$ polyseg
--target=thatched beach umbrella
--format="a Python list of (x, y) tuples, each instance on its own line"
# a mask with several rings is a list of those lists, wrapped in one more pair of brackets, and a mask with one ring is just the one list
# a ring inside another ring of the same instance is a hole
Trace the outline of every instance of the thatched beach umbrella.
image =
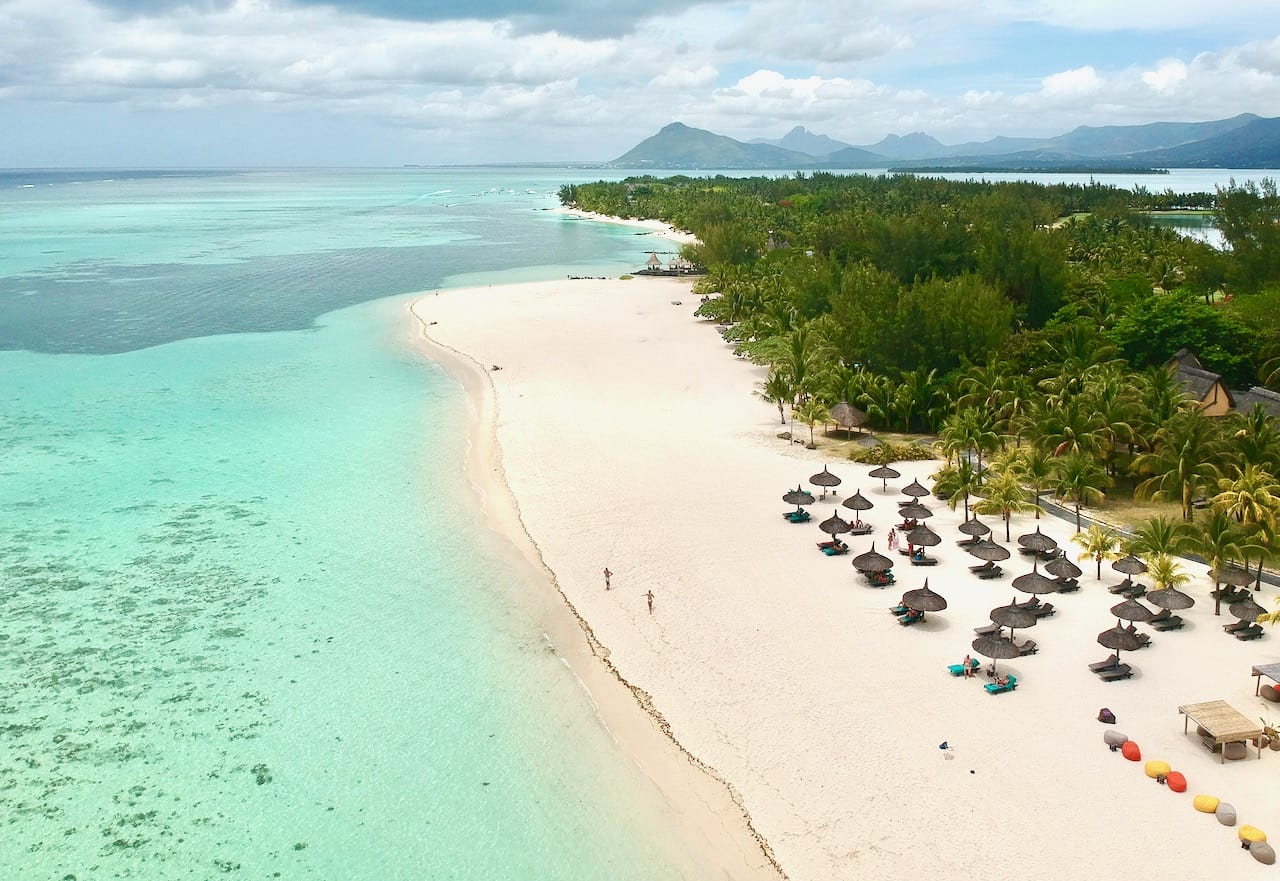
[(1124, 627), (1117, 621), (1116, 626), (1100, 633), (1097, 638), (1097, 642), (1104, 647), (1116, 652), (1118, 656), (1119, 651), (1134, 651), (1142, 647), (1142, 643), (1136, 633)]
[(874, 479), (882, 479), (882, 490), (887, 492), (887, 479), (896, 479), (901, 476), (899, 472), (887, 465), (882, 465), (869, 472), (868, 476)]
[(810, 505), (815, 503), (815, 497), (809, 492), (797, 486), (797, 489), (788, 492), (781, 498), (785, 503), (797, 505), (796, 512), (799, 513), (802, 505)]
[(842, 479), (831, 473), (825, 464), (823, 470), (809, 478), (809, 483), (823, 488), (823, 494), (824, 498), (827, 489), (832, 489), (842, 483)]
[(1195, 601), (1192, 597), (1173, 587), (1152, 590), (1145, 594), (1144, 599), (1156, 606), (1167, 610), (1174, 611), (1184, 610), (1193, 606)]
[(988, 539), (983, 539), (968, 548), (968, 553), (977, 558), (985, 561), (996, 562), (1007, 560), (1010, 556), (1009, 550)]
[(972, 649), (976, 652), (993, 660), (992, 669), (993, 675), (996, 667), (995, 661), (1002, 659), (1012, 659), (1020, 656), (1022, 650), (1007, 636), (987, 635), (975, 639), (972, 643)]
[(870, 550), (853, 558), (852, 564), (859, 572), (886, 572), (894, 565), (891, 559), (875, 551), (874, 541)]
[(1111, 568), (1116, 571), (1130, 576), (1147, 572), (1148, 566), (1133, 554), (1129, 553), (1128, 555), (1115, 561), (1111, 564)]
[(1257, 604), (1251, 597), (1244, 600), (1234, 603), (1229, 606), (1229, 610), (1230, 614), (1243, 621), (1255, 622), (1260, 615), (1267, 614), (1267, 610)]
[(832, 516), (818, 524), (819, 529), (835, 537), (840, 534), (850, 532), (853, 525), (839, 517), (838, 513), (833, 513)]
[(976, 540), (981, 536), (989, 534), (991, 531), (990, 527), (978, 520), (976, 516), (975, 517), (962, 523), (958, 528), (958, 531), (965, 535), (969, 536)]
[(855, 512), (855, 519), (860, 522), (859, 512), (872, 509), (874, 505), (862, 495), (859, 488), (854, 495), (847, 498), (842, 502), (842, 506), (850, 509)]
[(1254, 577), (1250, 572), (1233, 565), (1228, 565), (1219, 570), (1211, 569), (1208, 574), (1215, 580), (1215, 585), (1220, 584), (1237, 587), (1247, 586), (1253, 583)]
[(945, 598), (930, 589), (926, 578), (923, 588), (909, 591), (903, 594), (902, 603), (911, 609), (923, 612), (935, 612), (947, 609), (947, 602)]
[(1057, 549), (1058, 545), (1056, 541), (1051, 537), (1044, 535), (1037, 526), (1036, 530), (1032, 533), (1022, 535), (1017, 540), (1018, 544), (1022, 547), (1032, 550), (1038, 553), (1046, 553)]
[(928, 547), (937, 545), (941, 543), (941, 538), (925, 524), (920, 524), (906, 533), (905, 537), (909, 546), (919, 545)]
[(913, 519), (918, 520), (928, 518), (932, 516), (932, 511), (928, 508), (917, 503), (908, 503), (910, 504), (900, 505), (898, 513), (905, 519)]
[(930, 491), (919, 482), (917, 477), (912, 483), (902, 489), (901, 492), (913, 498), (921, 498), (929, 495)]
[(1063, 579), (1077, 578), (1082, 574), (1082, 570), (1064, 556), (1060, 555), (1047, 563), (1044, 571), (1056, 578)]
[(1156, 614), (1137, 600), (1131, 598), (1115, 605), (1110, 609), (1110, 613), (1121, 619), (1133, 622), (1149, 622)]
[(990, 619), (995, 623), (1010, 630), (1027, 628), (1034, 626), (1039, 620), (1033, 611), (1018, 605), (1014, 602), (1008, 605), (994, 608), (990, 613)]
[(1016, 577), (1011, 581), (1014, 588), (1033, 595), (1040, 595), (1052, 593), (1058, 590), (1059, 584), (1054, 580), (1037, 571), (1033, 571)]

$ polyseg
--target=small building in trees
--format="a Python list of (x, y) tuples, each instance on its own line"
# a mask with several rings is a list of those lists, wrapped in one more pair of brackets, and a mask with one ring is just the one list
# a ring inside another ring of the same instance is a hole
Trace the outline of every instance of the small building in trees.
[(1236, 408), (1241, 412), (1246, 413), (1251, 412), (1255, 405), (1261, 405), (1266, 413), (1273, 418), (1280, 418), (1280, 393), (1271, 390), (1260, 386), (1253, 386), (1247, 391), (1235, 393), (1234, 397)]
[(1193, 351), (1185, 347), (1177, 352), (1166, 366), (1171, 371), (1186, 395), (1196, 401), (1200, 409), (1206, 416), (1217, 417), (1226, 415), (1234, 406), (1234, 401), (1221, 376), (1205, 369)]

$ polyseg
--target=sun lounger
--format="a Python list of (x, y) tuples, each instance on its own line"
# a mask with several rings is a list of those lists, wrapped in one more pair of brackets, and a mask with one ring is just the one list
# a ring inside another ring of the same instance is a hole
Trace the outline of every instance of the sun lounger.
[(913, 566), (930, 566), (937, 565), (938, 559), (934, 557), (926, 557), (918, 558), (913, 556), (910, 561)]
[(986, 580), (997, 578), (1003, 575), (1003, 569), (998, 566), (992, 566), (994, 567), (976, 573), (979, 579)]
[(810, 512), (802, 510), (798, 512), (792, 511), (786, 512), (782, 515), (792, 523), (803, 523), (809, 521), (811, 517)]
[(833, 546), (829, 545), (821, 548), (823, 554), (830, 556), (841, 555), (849, 552), (849, 546), (842, 544), (838, 546)]
[(974, 633), (979, 636), (993, 635), (1001, 633), (1002, 627), (999, 625), (993, 623), (988, 625), (974, 628)]
[(1243, 641), (1255, 639), (1259, 638), (1263, 635), (1264, 631), (1262, 627), (1255, 623), (1249, 625), (1245, 628), (1237, 631), (1233, 634), (1236, 638)]
[(1027, 610), (1033, 610), (1039, 607), (1041, 603), (1041, 601), (1038, 596), (1032, 596), (1031, 598), (1020, 603), (1015, 601), (1013, 605), (1019, 608)]
[(905, 615), (899, 616), (898, 620), (901, 625), (911, 625), (923, 620), (924, 620), (925, 616), (923, 612), (914, 612)]
[(1127, 664), (1118, 664), (1120, 665), (1100, 671), (1096, 671), (1099, 678), (1106, 682), (1111, 682), (1132, 677), (1133, 673), (1132, 668)]
[(1229, 624), (1222, 625), (1224, 631), (1233, 634), (1248, 627), (1253, 623), (1246, 620), (1239, 620)]
[(1033, 608), (1032, 610), (1037, 618), (1041, 618), (1050, 616), (1056, 613), (1056, 609), (1052, 603), (1047, 603)]
[(1118, 655), (1113, 653), (1105, 660), (1101, 662), (1092, 663), (1088, 665), (1090, 670), (1096, 673), (1107, 669), (1111, 669), (1119, 666), (1120, 662)]
[(1130, 597), (1140, 596), (1144, 595), (1147, 589), (1145, 585), (1131, 581), (1131, 579), (1127, 578), (1118, 584), (1107, 587), (1108, 591), (1114, 595), (1124, 595)]
[(910, 611), (909, 607), (902, 603), (899, 603), (898, 605), (889, 609), (890, 612), (895, 615), (900, 615)]
[(994, 682), (984, 684), (985, 690), (990, 694), (997, 694), (1014, 690), (1017, 685), (1017, 678), (1011, 675), (1007, 677), (1007, 683), (1003, 685), (998, 684)]
[(851, 529), (849, 534), (858, 536), (872, 534), (874, 531), (874, 527), (870, 524), (859, 524), (861, 525), (856, 525)]
[(1034, 640), (1029, 639), (1018, 646), (1021, 657), (1037, 653), (1038, 647)]
[(1184, 626), (1185, 622), (1179, 615), (1170, 615), (1169, 617), (1163, 618), (1158, 621), (1149, 622), (1158, 631), (1163, 632), (1180, 629)]
[[(955, 664), (949, 665), (948, 669), (953, 676), (959, 677), (963, 675), (965, 671), (963, 664)], [(970, 670), (976, 670), (980, 664), (977, 658), (970, 658)]]
[(985, 561), (984, 563), (968, 566), (970, 572), (979, 573), (996, 567), (992, 561)]
[[(1248, 598), (1249, 594), (1246, 590), (1237, 588), (1238, 589), (1230, 590), (1224, 588), (1221, 592), (1220, 601), (1227, 604), (1238, 602)], [(1219, 599), (1218, 595), (1211, 592), (1215, 599)]]
[(1074, 578), (1062, 579), (1058, 580), (1058, 593), (1068, 593), (1078, 591), (1080, 587), (1078, 580)]

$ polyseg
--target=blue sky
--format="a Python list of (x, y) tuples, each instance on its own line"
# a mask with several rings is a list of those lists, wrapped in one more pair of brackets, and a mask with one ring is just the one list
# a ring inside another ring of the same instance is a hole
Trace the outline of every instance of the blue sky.
[(674, 0), (551, 0), (546, 2), (370, 0), (323, 3), (304, 0), (0, 0), (0, 166), (234, 166), (446, 164), (473, 162), (608, 160), (673, 120), (740, 138), (778, 137), (797, 124), (852, 144), (871, 144), (887, 134), (926, 131), (946, 143), (1009, 136), (1049, 136), (1083, 125), (1209, 120), (1246, 112), (1280, 117), (1280, 21), (1274, 0), (766, 0), (747, 2), (678, 2)]

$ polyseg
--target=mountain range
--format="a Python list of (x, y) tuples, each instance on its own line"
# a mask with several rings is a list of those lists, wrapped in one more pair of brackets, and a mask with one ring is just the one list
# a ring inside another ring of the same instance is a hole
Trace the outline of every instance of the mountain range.
[(1025, 170), (1086, 169), (1098, 171), (1181, 167), (1280, 168), (1280, 118), (1264, 118), (1248, 113), (1221, 120), (1192, 123), (1163, 122), (1132, 126), (1082, 126), (1052, 138), (997, 137), (990, 140), (947, 146), (924, 132), (888, 136), (873, 145), (854, 146), (797, 126), (779, 139), (755, 139), (745, 142), (674, 122), (608, 164), (619, 167), (686, 168), (816, 169), (975, 170)]

